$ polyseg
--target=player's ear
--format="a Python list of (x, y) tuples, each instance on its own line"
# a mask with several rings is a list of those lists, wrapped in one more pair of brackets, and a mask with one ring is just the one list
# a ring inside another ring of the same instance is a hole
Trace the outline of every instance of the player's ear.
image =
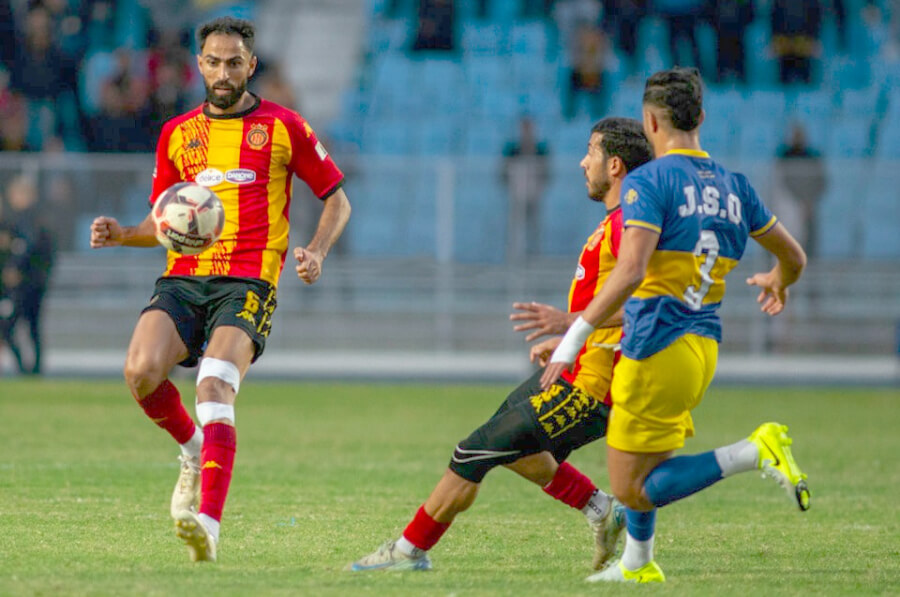
[(705, 109), (700, 108), (702, 109), (701, 110), (698, 121), (698, 127), (703, 124), (703, 123), (705, 119)]
[(607, 162), (608, 174), (612, 177), (623, 177), (626, 172), (625, 165), (621, 157), (617, 156), (612, 156)]
[(253, 76), (252, 75), (256, 72), (255, 71), (258, 65), (258, 59), (256, 55), (252, 55), (250, 61), (249, 65), (250, 67), (248, 75), (248, 78)]

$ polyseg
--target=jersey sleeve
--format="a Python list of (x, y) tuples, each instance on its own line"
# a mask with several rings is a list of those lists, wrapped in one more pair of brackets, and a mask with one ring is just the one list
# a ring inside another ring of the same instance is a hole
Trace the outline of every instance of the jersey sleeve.
[(291, 113), (288, 117), (287, 127), (290, 134), (292, 149), (291, 160), (289, 166), (292, 171), (307, 184), (313, 193), (321, 199), (325, 199), (340, 187), (343, 181), (343, 174), (329, 155), (311, 127), (299, 114)]
[(156, 159), (153, 173), (152, 190), (148, 203), (152, 206), (161, 193), (172, 185), (182, 181), (180, 172), (170, 157), (169, 150), (174, 125), (170, 122), (164, 126), (160, 135), (156, 148)]
[(664, 207), (658, 193), (654, 187), (643, 173), (629, 174), (624, 181), (621, 193), (623, 227), (637, 227), (645, 229), (661, 234), (665, 212)]
[(747, 199), (744, 207), (745, 217), (751, 237), (757, 237), (762, 235), (769, 231), (776, 223), (777, 219), (765, 205), (754, 189), (745, 178), (744, 185), (746, 190), (744, 195)]

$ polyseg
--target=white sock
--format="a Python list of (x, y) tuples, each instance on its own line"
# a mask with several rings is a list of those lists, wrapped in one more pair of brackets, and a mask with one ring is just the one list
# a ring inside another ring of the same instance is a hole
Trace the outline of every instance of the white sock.
[(718, 464), (722, 470), (723, 478), (739, 473), (756, 470), (759, 458), (759, 450), (755, 444), (746, 439), (740, 441), (731, 445), (721, 447), (714, 450), (714, 455)]
[(654, 539), (655, 535), (644, 541), (635, 540), (630, 534), (627, 534), (625, 546), (622, 557), (622, 563), (626, 569), (633, 571), (640, 568), (653, 560), (653, 553)]
[(201, 513), (198, 517), (213, 538), (218, 543), (219, 534), (220, 528), (220, 522), (205, 514)]
[(594, 522), (598, 522), (605, 518), (611, 506), (611, 497), (602, 491), (597, 489), (592, 495), (587, 504), (581, 511), (585, 514), (589, 521)]
[(185, 443), (180, 445), (183, 455), (190, 458), (199, 458), (200, 456), (203, 442), (203, 435), (202, 428), (198, 425), (195, 430), (194, 435)]
[(425, 550), (420, 549), (410, 542), (402, 535), (394, 544), (401, 553), (412, 558), (417, 558), (424, 554)]

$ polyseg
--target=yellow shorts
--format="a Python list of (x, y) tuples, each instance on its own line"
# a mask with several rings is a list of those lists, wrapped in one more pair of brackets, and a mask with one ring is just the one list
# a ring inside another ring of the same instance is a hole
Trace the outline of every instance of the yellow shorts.
[(718, 343), (712, 339), (690, 334), (681, 337), (664, 349), (642, 360), (629, 359), (623, 355), (615, 368), (611, 391), (613, 403), (608, 429), (607, 444), (621, 451), (644, 453), (663, 452), (682, 448), (685, 438), (695, 435), (690, 411), (699, 404), (714, 375), (717, 363)]

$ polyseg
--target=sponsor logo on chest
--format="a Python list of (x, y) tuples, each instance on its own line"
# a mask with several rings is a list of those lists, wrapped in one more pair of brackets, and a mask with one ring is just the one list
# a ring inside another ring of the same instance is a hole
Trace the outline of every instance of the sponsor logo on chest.
[(225, 174), (219, 170), (214, 168), (207, 168), (195, 176), (195, 182), (200, 185), (208, 187), (212, 187), (221, 183), (225, 178)]
[(225, 174), (225, 180), (232, 183), (240, 185), (241, 184), (250, 183), (255, 181), (257, 177), (256, 173), (254, 170), (242, 168), (228, 170)]

